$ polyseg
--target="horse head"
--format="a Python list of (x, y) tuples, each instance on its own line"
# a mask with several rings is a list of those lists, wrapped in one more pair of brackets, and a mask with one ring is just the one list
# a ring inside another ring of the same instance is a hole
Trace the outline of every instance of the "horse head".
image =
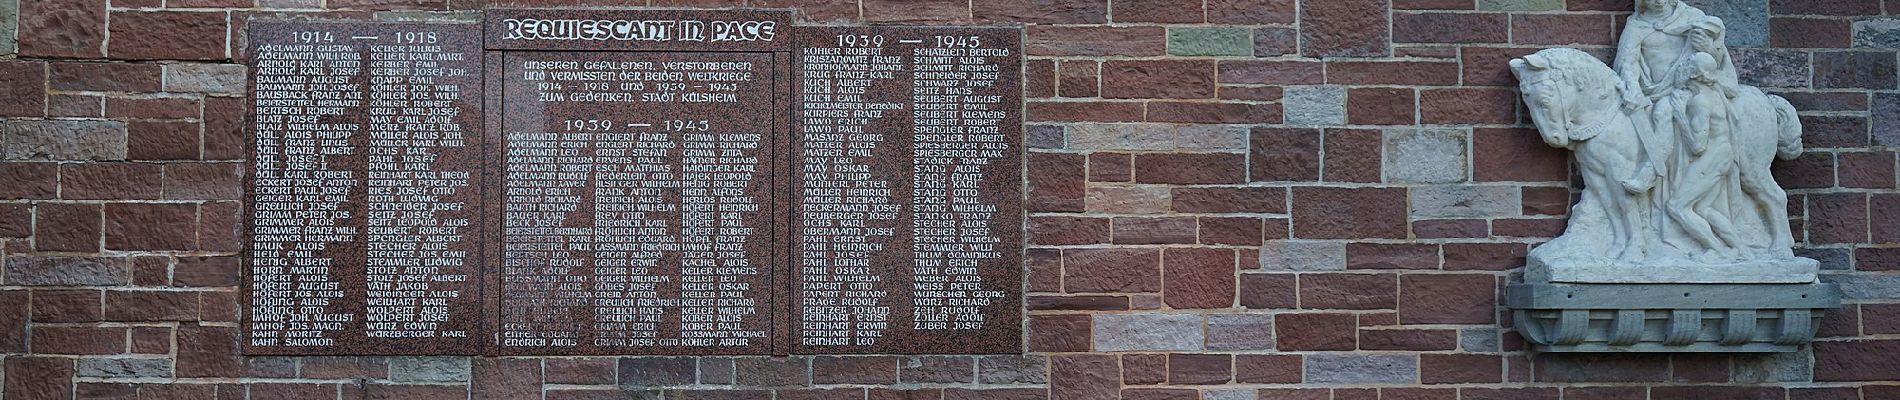
[(1554, 147), (1571, 148), (1574, 142), (1592, 139), (1600, 130), (1576, 129), (1589, 121), (1581, 120), (1594, 109), (1604, 107), (1617, 107), (1620, 82), (1614, 71), (1593, 56), (1575, 49), (1556, 48), (1543, 50), (1528, 56), (1511, 60), (1509, 64), (1513, 73), (1520, 81), (1519, 89), (1535, 124), (1546, 143)]

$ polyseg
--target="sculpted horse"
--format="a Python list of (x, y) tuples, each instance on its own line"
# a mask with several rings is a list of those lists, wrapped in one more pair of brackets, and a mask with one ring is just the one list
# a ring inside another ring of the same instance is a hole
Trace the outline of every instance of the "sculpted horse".
[[(1673, 150), (1675, 137), (1644, 137), (1636, 118), (1650, 118), (1650, 110), (1625, 108), (1619, 76), (1600, 60), (1576, 49), (1561, 48), (1544, 50), (1509, 62), (1520, 83), (1520, 92), (1545, 143), (1574, 152), (1584, 180), (1583, 199), (1576, 207), (1565, 235), (1533, 252), (1532, 259), (1590, 258), (1596, 263), (1647, 264), (1657, 257), (1674, 258), (1654, 252), (1671, 234), (1669, 202), (1666, 184), (1644, 184), (1642, 177), (1669, 166), (1649, 163), (1668, 163), (1677, 156), (1646, 154), (1645, 140), (1662, 140)], [(1731, 203), (1751, 210), (1728, 216), (1733, 220), (1757, 222), (1769, 237), (1751, 241), (1752, 256), (1792, 258), (1786, 196), (1768, 172), (1774, 158), (1791, 159), (1801, 154), (1800, 125), (1794, 108), (1783, 98), (1765, 94), (1753, 87), (1737, 86), (1729, 106), (1736, 179), (1746, 199)], [(1695, 255), (1711, 249), (1677, 249), (1672, 255)]]

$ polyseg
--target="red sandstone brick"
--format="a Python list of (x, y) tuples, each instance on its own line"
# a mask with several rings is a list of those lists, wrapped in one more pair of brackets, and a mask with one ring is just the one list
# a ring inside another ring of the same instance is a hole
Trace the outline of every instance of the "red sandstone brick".
[(1102, 96), (1108, 98), (1212, 98), (1214, 93), (1215, 69), (1213, 60), (1110, 60), (1102, 65)]
[(1309, 239), (1407, 238), (1406, 190), (1389, 188), (1354, 188), (1298, 187), (1293, 189), (1292, 211), (1295, 237)]
[(1225, 84), (1277, 84), (1286, 85), (1317, 84), (1323, 82), (1325, 64), (1311, 61), (1247, 60), (1220, 60), (1218, 82)]
[(241, 249), (242, 239), (240, 216), (243, 210), (241, 204), (235, 201), (203, 203), (199, 210), (198, 229), (198, 245), (200, 250), (209, 251), (237, 251)]
[(1036, 216), (1029, 219), (1027, 229), (1031, 244), (1042, 245), (1067, 245), (1104, 244), (1109, 242), (1110, 224), (1107, 218), (1074, 217), (1062, 216)]
[(113, 290), (105, 292), (106, 320), (131, 322), (142, 321), (195, 321), (199, 319), (199, 296), (197, 292), (177, 291), (128, 291)]
[(1239, 304), (1243, 307), (1254, 309), (1288, 309), (1297, 307), (1297, 288), (1295, 274), (1264, 274), (1250, 273), (1239, 275)]
[(1162, 27), (1150, 26), (1109, 27), (1105, 26), (1063, 26), (1031, 25), (1026, 30), (1025, 54), (1034, 56), (1164, 56), (1166, 49), (1166, 32)]
[(197, 220), (197, 207), (191, 204), (161, 203), (110, 203), (105, 208), (105, 244), (107, 249), (122, 250), (197, 250), (196, 224)]
[(1299, 129), (1258, 127), (1251, 130), (1250, 150), (1248, 155), (1250, 164), (1249, 179), (1256, 182), (1267, 181), (1307, 181), (1319, 179), (1320, 169), (1320, 131), (1316, 129)]
[(1090, 400), (1114, 398), (1118, 395), (1120, 371), (1113, 356), (1089, 354), (1091, 355), (1056, 355), (1050, 357), (1050, 368), (1051, 400)]
[(233, 323), (238, 322), (240, 297), (238, 292), (234, 290), (221, 290), (217, 291), (204, 291), (198, 292), (198, 300), (199, 320), (207, 322), (218, 322)]
[(127, 157), (136, 160), (174, 160), (195, 159), (200, 156), (200, 133), (198, 124), (186, 122), (156, 122), (134, 121), (128, 124)]
[(1359, 334), (1360, 338), (1360, 349), (1375, 351), (1444, 351), (1455, 350), (1458, 345), (1458, 331), (1446, 329), (1361, 329)]
[(1089, 60), (1064, 60), (1059, 63), (1057, 74), (1057, 95), (1063, 97), (1096, 97), (1100, 95), (1100, 62)]
[(102, 51), (106, 30), (106, 0), (24, 0), (19, 2), (18, 27), (18, 43), (19, 56), (26, 57), (80, 58), (95, 58), (105, 55)]
[(1526, 215), (1547, 215), (1560, 216), (1567, 215), (1570, 207), (1572, 194), (1567, 187), (1524, 187), (1521, 192), (1522, 206), (1522, 212)]
[(177, 285), (183, 287), (233, 287), (238, 285), (240, 268), (239, 259), (233, 256), (221, 256), (219, 257), (180, 257), (173, 270), (173, 281)]
[(1220, 245), (1257, 246), (1264, 242), (1262, 234), (1262, 222), (1261, 218), (1245, 217), (1200, 217), (1199, 222), (1199, 239), (1201, 244)]
[(1564, 399), (1575, 400), (1649, 400), (1647, 388), (1641, 387), (1570, 387), (1563, 390)]
[(1043, 59), (1024, 60), (1023, 84), (1024, 97), (1031, 98), (1046, 98), (1055, 96), (1056, 78), (1055, 60)]
[(1083, 295), (1043, 296), (1033, 295), (1026, 298), (1025, 305), (1028, 310), (1045, 311), (1126, 311), (1131, 309), (1129, 297), (1114, 295)]
[(101, 207), (96, 204), (68, 203), (41, 203), (36, 206), (34, 227), (35, 231), (34, 249), (44, 251), (94, 252), (99, 251), (102, 229), (101, 218)]
[(1168, 377), (1168, 357), (1164, 354), (1124, 354), (1119, 357), (1122, 365), (1122, 371), (1121, 382), (1126, 385), (1155, 385), (1165, 383)]
[(222, 59), (227, 57), (227, 13), (218, 12), (126, 11), (112, 13), (111, 36), (108, 51), (112, 58), (125, 59), (158, 59), (203, 60)]
[(1336, 0), (1305, 2), (1301, 8), (1301, 54), (1308, 57), (1322, 57), (1341, 56), (1346, 57), (1383, 56), (1391, 53), (1388, 39), (1391, 34), (1390, 22), (1387, 17), (1390, 4), (1389, 0)]
[(1865, 151), (1863, 152), (1843, 152), (1837, 154), (1839, 165), (1837, 176), (1840, 186), (1850, 188), (1881, 189), (1896, 189), (1895, 152), (1887, 151)]
[[(1900, 221), (1900, 194), (1872, 194), (1870, 200), (1870, 221)], [(1871, 240), (1876, 243), (1900, 243), (1900, 223), (1878, 223), (1870, 225)], [(1790, 208), (1792, 212), (1799, 203), (1791, 203)]]
[(471, 398), (519, 400), (541, 399), (541, 391), (543, 379), (542, 364), (540, 360), (530, 359), (477, 357), (471, 360), (472, 377), (470, 386)]
[(1397, 305), (1397, 280), (1395, 274), (1363, 274), (1324, 273), (1320, 274), (1301, 274), (1299, 279), (1300, 307), (1304, 309), (1394, 309)]
[(1026, 282), (1027, 290), (1034, 292), (1060, 292), (1062, 275), (1060, 250), (1045, 248), (1030, 248), (1025, 250), (1024, 261), (1026, 272)]
[(161, 87), (162, 66), (158, 64), (131, 63), (64, 62), (49, 64), (51, 75), (48, 84), (52, 89), (67, 91), (149, 92), (159, 92)]
[(1328, 61), (1326, 65), (1327, 83), (1351, 85), (1406, 85), (1429, 86), (1451, 86), (1457, 84), (1461, 74), (1458, 62), (1424, 61)]
[(1398, 10), (1471, 10), (1475, 9), (1475, 4), (1473, 0), (1393, 0), (1393, 9)]
[(1438, 246), (1431, 244), (1394, 244), (1372, 243), (1349, 243), (1346, 248), (1348, 269), (1402, 269), (1429, 270), (1438, 268)]
[(1503, 360), (1500, 356), (1476, 354), (1421, 354), (1420, 359), (1421, 382), (1427, 384), (1501, 383), (1503, 368)]
[(1285, 213), (1285, 189), (1264, 187), (1178, 187), (1171, 190), (1172, 209), (1177, 212), (1194, 213)]
[(812, 359), (812, 380), (814, 384), (894, 384), (897, 380), (897, 367), (900, 360), (892, 356), (819, 356)]
[(131, 332), (131, 352), (141, 354), (167, 354), (171, 351), (172, 333), (171, 328), (160, 326), (158, 327), (134, 327)]
[(72, 117), (95, 118), (104, 117), (104, 97), (95, 95), (75, 94), (55, 94), (49, 96), (46, 103), (46, 115), (50, 117)]
[(1462, 400), (1556, 400), (1560, 398), (1560, 394), (1558, 388), (1464, 388), (1460, 390)]
[(242, 125), (248, 108), (244, 98), (207, 97), (203, 102), (203, 160), (241, 160), (246, 158), (244, 152), (246, 137)]
[(1129, 182), (1133, 180), (1132, 155), (1127, 153), (1115, 153), (1097, 152), (1088, 155), (1088, 181), (1093, 182)]
[(1285, 400), (1327, 400), (1331, 398), (1331, 392), (1327, 389), (1260, 389), (1256, 391), (1257, 398), (1262, 399)]
[(1417, 123), (1415, 110), (1419, 107), (1413, 90), (1409, 88), (1391, 88), (1375, 87), (1373, 88), (1353, 88), (1348, 91), (1347, 99), (1348, 123), (1354, 125), (1411, 125)]
[(136, 256), (131, 258), (131, 270), (133, 286), (166, 286), (171, 284), (171, 278), (172, 258), (165, 256)]
[(1047, 153), (1029, 153), (1027, 157), (1026, 169), (1037, 172), (1028, 175), (1026, 208), (1033, 211), (1082, 211), (1086, 182), (1084, 174), (1084, 156), (1077, 154)]
[(121, 200), (156, 199), (160, 197), (163, 168), (158, 164), (122, 162), (101, 162), (97, 163), (63, 164), (60, 169), (61, 199), (97, 200)]
[(1155, 153), (1134, 155), (1134, 179), (1138, 183), (1179, 184), (1231, 184), (1244, 183), (1246, 179), (1245, 155), (1234, 153)]
[(123, 327), (81, 327), (36, 325), (32, 328), (29, 352), (39, 354), (61, 354), (94, 355), (122, 354), (126, 352), (127, 329)]
[(1598, 14), (1513, 14), (1511, 18), (1512, 42), (1521, 45), (1545, 45), (1562, 46), (1585, 45), (1614, 45), (1614, 20), (1610, 15)]
[(1148, 103), (1147, 120), (1151, 122), (1225, 124), (1268, 124), (1281, 123), (1283, 116), (1281, 106), (1276, 104), (1225, 102), (1188, 102), (1158, 101)]
[(1207, 22), (1217, 24), (1234, 24), (1247, 25), (1270, 24), (1292, 24), (1297, 16), (1296, 7), (1297, 0), (1209, 0), (1205, 2)]
[(1383, 133), (1377, 130), (1351, 129), (1334, 129), (1325, 130), (1324, 182), (1360, 182), (1364, 183), (1379, 182), (1382, 177), (1382, 147)]
[(1403, 12), (1392, 14), (1392, 40), (1396, 43), (1450, 43), (1454, 44), (1503, 43), (1510, 40), (1510, 21), (1505, 13), (1461, 13), (1431, 12), (1417, 13)]
[(58, 164), (49, 162), (0, 162), (0, 199), (51, 199), (57, 194)]
[(1197, 241), (1196, 235), (1198, 228), (1196, 219), (1191, 217), (1127, 218), (1112, 218), (1113, 234), (1112, 243), (1119, 244), (1191, 244)]
[(1096, 0), (1065, 0), (1032, 2), (1001, 0), (973, 0), (971, 4), (974, 15), (978, 20), (1019, 22), (1029, 24), (1101, 24), (1107, 22), (1108, 5), (1106, 1)]
[(1508, 67), (1508, 60), (1528, 55), (1538, 50), (1537, 48), (1515, 48), (1468, 46), (1460, 48), (1460, 56), (1464, 70), (1462, 72), (1463, 84), (1467, 86), (1516, 86), (1518, 82)]
[(1203, 2), (1191, 0), (1119, 0), (1111, 2), (1110, 17), (1117, 23), (1143, 22), (1154, 23), (1198, 23), (1205, 22), (1205, 12), (1203, 8)]
[(1141, 102), (1085, 102), (1028, 102), (1025, 107), (1025, 120), (1032, 122), (1139, 122), (1145, 120), (1145, 107)]
[(1473, 159), (1475, 180), (1484, 181), (1567, 182), (1569, 174), (1569, 163), (1566, 151), (1548, 146), (1534, 129), (1477, 128), (1473, 130)]
[(1770, 12), (1777, 15), (1796, 14), (1806, 14), (1840, 16), (1854, 16), (1879, 15), (1881, 10), (1881, 2), (1877, 0), (1838, 0), (1821, 2), (1798, 0), (1770, 0)]
[(8, 98), (8, 102), (0, 103), (0, 116), (14, 116), (35, 117), (45, 115), (48, 102), (46, 87), (46, 64), (39, 62), (24, 62), (6, 61), (0, 63), (0, 98)]
[(1863, 243), (1869, 241), (1867, 195), (1858, 193), (1817, 193), (1808, 195), (1807, 240), (1812, 243)]
[(1287, 313), (1275, 315), (1275, 324), (1277, 349), (1284, 351), (1329, 351), (1352, 350), (1357, 349), (1357, 318), (1351, 314), (1314, 313), (1308, 314)]
[(1218, 88), (1217, 96), (1222, 99), (1257, 101), (1279, 101), (1284, 97), (1283, 89), (1279, 87), (1263, 86), (1224, 86)]
[(1230, 382), (1234, 373), (1232, 356), (1221, 354), (1167, 354), (1168, 383), (1175, 385), (1200, 385), (1223, 384)]
[(1633, 10), (1634, 4), (1632, 0), (1570, 0), (1567, 5), (1567, 10), (1574, 11), (1628, 11)]
[(355, 356), (306, 357), (301, 363), (299, 377), (309, 379), (346, 379), (353, 378), (386, 379), (388, 367), (387, 358), (381, 357)]
[(1496, 313), (1496, 278), (1488, 274), (1407, 274), (1400, 277), (1399, 316), (1402, 324), (1471, 324), (1492, 323)]
[(1477, 124), (1506, 125), (1515, 123), (1518, 98), (1516, 91), (1505, 89), (1481, 88), (1446, 88), (1425, 90), (1421, 91), (1419, 105), (1422, 122), (1426, 124), (1452, 125)]
[(1169, 248), (1163, 254), (1165, 275), (1163, 297), (1169, 307), (1179, 309), (1212, 308), (1231, 308), (1235, 301), (1236, 274), (1235, 253), (1227, 249), (1189, 248)]
[(1489, 225), (1487, 221), (1480, 219), (1450, 219), (1446, 220), (1418, 220), (1412, 222), (1412, 230), (1415, 237), (1421, 239), (1462, 238), (1484, 238), (1489, 236)]
[(40, 290), (32, 292), (32, 310), (31, 317), (34, 322), (50, 322), (54, 323), (73, 322), (96, 322), (101, 320), (103, 316), (102, 292), (98, 290), (80, 289), (68, 290)]
[(0, 203), (0, 238), (26, 238), (32, 235), (32, 213), (33, 207), (27, 203)]
[(1069, 292), (1154, 292), (1160, 290), (1160, 252), (1153, 249), (1122, 248), (1118, 249), (1074, 249), (1065, 251), (1065, 289)]
[(1526, 245), (1515, 243), (1448, 243), (1443, 246), (1444, 260), (1444, 270), (1478, 270), (1503, 271), (1525, 265), (1528, 249)]
[(24, 399), (53, 399), (72, 398), (74, 394), (72, 383), (76, 370), (73, 359), (69, 358), (46, 357), (35, 355), (5, 357), (4, 364), (5, 375), (4, 390), (0, 394), (7, 398)]

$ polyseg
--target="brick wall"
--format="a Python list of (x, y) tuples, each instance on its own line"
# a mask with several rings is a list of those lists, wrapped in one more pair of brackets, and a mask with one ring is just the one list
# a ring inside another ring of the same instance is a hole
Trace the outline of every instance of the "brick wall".
[(1825, 279), (1846, 289), (1849, 305), (1827, 317), (1812, 351), (1766, 355), (1562, 355), (1529, 353), (1498, 305), (1498, 287), (1511, 279), (1529, 247), (1561, 232), (1573, 188), (1565, 153), (1545, 147), (1528, 128), (1504, 61), (1540, 48), (1567, 44), (1607, 55), (1631, 0), (832, 0), (564, 1), (587, 6), (798, 7), (803, 19), (827, 23), (1027, 23), (1028, 325), (1025, 355), (792, 357), (241, 357), (236, 353), (244, 68), (231, 62), (248, 17), (269, 16), (370, 19), (469, 18), (477, 8), (545, 4), (514, 0), (0, 0), (0, 330), (0, 361), (6, 399), (67, 398), (549, 398), (787, 399), (1512, 399), (1900, 399), (1900, 199), (1895, 150), (1900, 144), (1900, 81), (1896, 77), (1900, 0), (1690, 0), (1727, 20), (1743, 80), (1786, 96), (1803, 110), (1809, 153), (1775, 168), (1789, 192), (1801, 253), (1823, 261)]

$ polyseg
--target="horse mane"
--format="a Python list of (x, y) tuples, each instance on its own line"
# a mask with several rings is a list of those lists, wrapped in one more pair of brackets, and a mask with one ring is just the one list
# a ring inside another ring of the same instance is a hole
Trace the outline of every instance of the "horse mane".
[(1534, 73), (1548, 74), (1550, 79), (1578, 87), (1592, 87), (1588, 85), (1608, 86), (1616, 90), (1611, 94), (1620, 94), (1621, 85), (1615, 83), (1621, 81), (1615, 71), (1598, 59), (1580, 50), (1568, 48), (1553, 48), (1540, 51), (1522, 58)]

